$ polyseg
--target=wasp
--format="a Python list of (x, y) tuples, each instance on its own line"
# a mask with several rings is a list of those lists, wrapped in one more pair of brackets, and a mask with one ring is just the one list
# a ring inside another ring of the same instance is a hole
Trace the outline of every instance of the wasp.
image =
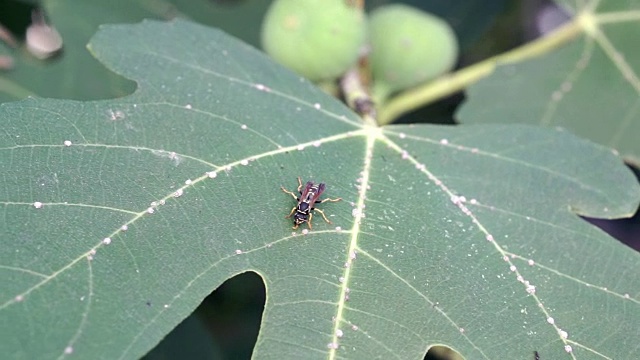
[(321, 194), (325, 191), (326, 187), (325, 183), (316, 183), (309, 181), (303, 186), (300, 176), (298, 179), (299, 185), (297, 190), (300, 194), (299, 198), (294, 192), (288, 190), (281, 186), (282, 191), (292, 196), (298, 203), (285, 218), (289, 218), (293, 216), (294, 220), (294, 224), (293, 229), (297, 229), (302, 224), (306, 222), (310, 230), (313, 227), (311, 222), (313, 215), (312, 210), (319, 212), (325, 221), (330, 224), (331, 223), (322, 210), (315, 208), (315, 204), (327, 202), (335, 202), (343, 200), (341, 198), (318, 200)]

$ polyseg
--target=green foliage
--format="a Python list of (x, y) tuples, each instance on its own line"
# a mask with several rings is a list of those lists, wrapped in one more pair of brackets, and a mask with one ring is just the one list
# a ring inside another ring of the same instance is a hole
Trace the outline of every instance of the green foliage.
[(463, 107), (459, 117), (463, 123), (525, 123), (543, 126), (568, 128), (577, 134), (617, 150), (624, 158), (640, 167), (640, 108), (637, 104), (640, 92), (640, 53), (636, 51), (638, 23), (628, 19), (635, 13), (626, 9), (627, 4), (608, 0), (590, 12), (576, 14), (576, 22), (583, 30), (573, 43), (555, 52), (529, 61), (502, 66), (491, 76), (468, 88), (469, 99)]
[[(61, 56), (46, 62), (36, 60), (27, 52), (21, 49), (6, 50), (14, 59), (15, 66), (11, 71), (0, 73), (0, 102), (12, 101), (31, 96), (85, 100), (90, 100), (120, 97), (129, 94), (135, 90), (135, 84), (129, 80), (115, 74), (104, 67), (87, 51), (86, 46), (89, 40), (102, 24), (124, 23), (134, 23), (147, 19), (169, 20), (175, 17), (186, 17), (197, 20), (204, 24), (215, 25), (254, 45), (258, 43), (257, 26), (237, 26), (239, 15), (245, 22), (259, 24), (266, 8), (270, 4), (262, 0), (248, 0), (234, 7), (220, 5), (208, 0), (173, 0), (165, 2), (151, 2), (144, 0), (81, 0), (42, 0), (41, 4), (49, 20), (63, 36), (64, 48)], [(9, 11), (5, 19), (0, 8), (0, 22), (13, 20)]]
[[(121, 99), (86, 102), (32, 99), (0, 106), (4, 129), (1, 140), (5, 214), (0, 225), (2, 244), (2, 353), (14, 358), (74, 357), (135, 358), (145, 354), (223, 281), (241, 272), (255, 271), (265, 280), (268, 296), (254, 358), (418, 358), (433, 344), (447, 344), (468, 358), (523, 358), (537, 350), (551, 358), (560, 358), (568, 345), (578, 357), (599, 353), (614, 358), (637, 358), (636, 347), (619, 345), (635, 341), (640, 316), (634, 291), (639, 287), (640, 256), (577, 217), (575, 213), (606, 218), (630, 215), (640, 200), (639, 184), (611, 151), (561, 131), (513, 125), (368, 127), (340, 103), (268, 60), (262, 54), (222, 33), (187, 22), (147, 23), (103, 27), (89, 44), (92, 53), (114, 71), (137, 82), (137, 92)], [(284, 219), (293, 202), (278, 186), (294, 187), (298, 176), (327, 183), (326, 196), (342, 196), (346, 201), (319, 205), (335, 224), (315, 223), (313, 232), (291, 232), (291, 219)]]
[[(612, 146), (629, 159), (638, 159), (637, 97), (633, 11), (622, 1), (603, 1), (585, 9), (575, 9), (572, 2), (560, 2), (576, 16), (573, 22), (543, 39), (401, 94), (379, 109), (382, 116), (409, 110), (416, 104), (472, 84), (468, 102), (458, 114), (462, 126), (408, 125), (375, 126), (368, 124), (341, 103), (275, 63), (250, 46), (216, 30), (184, 20), (103, 26), (91, 40), (89, 57), (79, 49), (103, 18), (133, 22), (146, 13), (130, 10), (143, 2), (121, 3), (130, 19), (88, 1), (74, 9), (93, 16), (78, 18), (57, 10), (78, 2), (44, 2), (70, 48), (50, 67), (29, 74), (30, 62), (18, 56), (16, 70), (0, 78), (0, 89), (16, 99), (27, 93), (81, 99), (121, 97), (107, 100), (80, 101), (33, 98), (0, 105), (0, 166), (3, 214), (0, 221), (0, 351), (6, 358), (140, 358), (180, 323), (190, 356), (214, 357), (222, 351), (214, 341), (201, 346), (202, 323), (183, 320), (216, 288), (239, 273), (256, 272), (265, 283), (267, 298), (253, 358), (398, 358), (421, 358), (432, 345), (447, 345), (468, 359), (530, 359), (537, 350), (542, 359), (640, 359), (636, 342), (640, 334), (640, 255), (581, 219), (578, 215), (609, 219), (631, 216), (640, 202), (640, 186)], [(284, 218), (296, 202), (279, 187), (295, 188), (298, 176), (328, 184), (323, 197), (343, 197), (343, 202), (318, 204), (334, 224), (315, 217), (313, 231), (291, 230), (292, 220)], [(184, 14), (206, 18), (207, 5), (196, 1), (175, 6)], [(40, 77), (60, 80), (58, 92)], [(556, 126), (562, 125), (592, 140), (584, 140)], [(505, 120), (545, 126), (488, 123)], [(155, 351), (163, 355), (176, 348), (166, 344)], [(85, 20), (89, 26), (73, 30)]]

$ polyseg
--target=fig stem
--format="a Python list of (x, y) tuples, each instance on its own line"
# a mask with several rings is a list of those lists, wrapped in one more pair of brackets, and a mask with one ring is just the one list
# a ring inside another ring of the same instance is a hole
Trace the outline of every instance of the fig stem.
[(369, 125), (376, 126), (376, 105), (363, 84), (358, 66), (354, 66), (345, 73), (340, 80), (340, 86), (347, 105), (361, 116), (364, 122)]

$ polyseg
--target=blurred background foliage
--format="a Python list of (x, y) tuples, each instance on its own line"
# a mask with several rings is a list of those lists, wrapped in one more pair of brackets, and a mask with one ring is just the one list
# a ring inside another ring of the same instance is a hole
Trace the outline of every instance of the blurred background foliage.
[[(135, 91), (135, 83), (107, 70), (87, 51), (86, 44), (102, 23), (135, 23), (147, 18), (165, 20), (184, 17), (209, 26), (220, 28), (254, 46), (259, 48), (260, 30), (263, 15), (272, 1), (266, 0), (43, 0), (0, 0), (0, 23), (16, 40), (15, 44), (0, 40), (0, 57), (10, 60), (10, 64), (0, 71), (0, 103), (18, 100), (30, 96), (84, 100), (104, 99), (125, 96)], [(212, 359), (249, 359), (257, 337), (265, 298), (265, 289), (261, 278), (254, 273), (245, 273), (234, 277), (207, 297), (196, 311), (161, 342), (146, 358), (151, 359), (203, 358)], [(539, 0), (408, 0), (404, 1), (370, 0), (365, 2), (367, 10), (390, 3), (402, 2), (435, 14), (445, 19), (453, 27), (460, 42), (462, 51), (457, 67), (463, 67), (508, 50), (542, 35), (568, 19), (551, 1)], [(34, 10), (41, 10), (50, 24), (56, 28), (64, 42), (62, 52), (48, 59), (39, 60), (27, 52), (22, 44)], [(396, 121), (403, 123), (427, 122), (432, 123), (453, 124), (455, 109), (464, 99), (464, 94), (460, 93), (406, 115)], [(599, 226), (636, 249), (640, 249), (640, 228), (637, 213), (635, 219), (610, 221), (592, 220)], [(426, 357), (432, 359), (456, 359), (456, 354), (442, 347), (430, 350)]]
[[(98, 0), (84, 0), (80, 2), (71, 0), (34, 1), (0, 0), (0, 23), (21, 42), (24, 38), (33, 9), (42, 9), (50, 23), (58, 30), (64, 41), (63, 51), (56, 57), (44, 61), (36, 59), (20, 47), (13, 48), (5, 44), (0, 45), (0, 55), (7, 55), (13, 58), (14, 65), (12, 69), (2, 74), (4, 86), (0, 87), (0, 102), (16, 100), (29, 95), (45, 97), (86, 100), (120, 97), (130, 93), (136, 88), (134, 83), (108, 71), (94, 59), (86, 49), (86, 44), (101, 24), (112, 23), (135, 23), (147, 18), (168, 20), (179, 17), (220, 28), (254, 46), (259, 47), (260, 29), (262, 18), (271, 1), (263, 0), (167, 0), (115, 0), (106, 2)], [(502, 39), (503, 43), (486, 43), (478, 48), (479, 41), (505, 12), (519, 12), (517, 1), (498, 0), (490, 2), (475, 0), (458, 1), (435, 0), (431, 1), (406, 1), (410, 4), (440, 16), (452, 25), (464, 49), (471, 50), (464, 55), (473, 61), (517, 44), (517, 39), (510, 36)], [(387, 0), (366, 1), (366, 7), (369, 9), (392, 2)]]

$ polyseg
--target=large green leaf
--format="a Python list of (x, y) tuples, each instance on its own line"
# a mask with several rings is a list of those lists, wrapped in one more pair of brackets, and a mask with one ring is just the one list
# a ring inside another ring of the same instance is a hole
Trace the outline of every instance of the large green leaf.
[[(262, 275), (268, 294), (254, 358), (421, 358), (429, 347), (438, 344), (451, 346), (469, 359), (530, 359), (536, 349), (545, 359), (563, 358), (569, 348), (575, 358), (639, 358), (640, 256), (575, 215), (610, 218), (632, 215), (640, 199), (640, 188), (632, 175), (610, 150), (560, 131), (519, 125), (374, 127), (363, 124), (354, 113), (304, 80), (279, 67), (252, 48), (217, 31), (182, 21), (104, 27), (93, 39), (89, 49), (110, 68), (139, 84), (134, 95), (114, 100), (88, 102), (32, 99), (0, 106), (3, 131), (0, 136), (3, 216), (0, 221), (1, 353), (13, 358), (136, 358), (147, 352), (228, 277), (251, 270)], [(318, 205), (334, 223), (327, 225), (317, 213), (312, 231), (291, 231), (291, 219), (285, 219), (295, 201), (278, 187), (296, 188), (298, 177), (325, 181), (327, 197), (342, 197), (345, 201)]]
[(552, 54), (523, 63), (506, 65), (498, 68), (495, 74), (470, 87), (468, 91), (468, 100), (462, 109), (459, 118), (463, 123), (526, 123), (547, 126), (560, 126), (617, 150), (630, 161), (640, 165), (640, 53), (637, 49), (639, 31), (640, 5), (637, 1), (604, 0), (592, 2), (563, 1), (565, 8), (574, 13), (573, 22), (583, 30), (581, 38)]

